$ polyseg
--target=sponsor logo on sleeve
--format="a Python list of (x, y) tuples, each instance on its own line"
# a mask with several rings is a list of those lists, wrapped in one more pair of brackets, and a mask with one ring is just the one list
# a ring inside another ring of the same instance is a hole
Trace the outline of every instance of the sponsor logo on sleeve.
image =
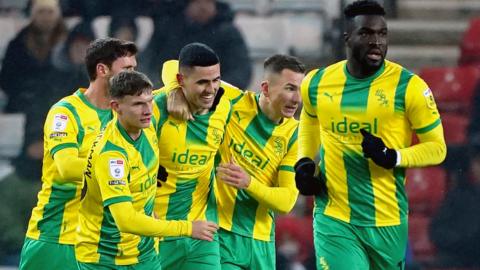
[(68, 135), (68, 133), (64, 132), (52, 132), (49, 136), (50, 139), (58, 138), (67, 137)]
[(55, 114), (54, 117), (53, 123), (52, 130), (56, 132), (63, 132), (66, 128), (68, 120), (68, 116), (64, 114)]
[(109, 182), (108, 180), (108, 185), (113, 186), (123, 185), (124, 187), (126, 184), (127, 183), (123, 180), (110, 180)]
[(123, 159), (111, 159), (109, 162), (110, 175), (115, 179), (119, 179), (123, 178), (125, 174), (124, 163), (125, 163)]
[(432, 91), (431, 92), (430, 88), (427, 88), (423, 93), (424, 97), (426, 101), (427, 107), (431, 109), (435, 109), (436, 107), (436, 106)]

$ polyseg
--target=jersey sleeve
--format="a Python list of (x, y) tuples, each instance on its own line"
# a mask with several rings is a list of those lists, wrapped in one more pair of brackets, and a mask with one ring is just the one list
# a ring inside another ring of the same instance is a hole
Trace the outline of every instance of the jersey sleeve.
[(440, 116), (432, 92), (426, 83), (419, 77), (415, 75), (412, 78), (407, 88), (405, 97), (406, 113), (412, 127), (418, 135), (429, 131), (441, 124)]
[(416, 132), (420, 142), (417, 144), (403, 149), (399, 149), (400, 157), (400, 167), (420, 167), (438, 164), (444, 160), (446, 155), (447, 150), (443, 134), (443, 128), (441, 122), (440, 116), (435, 103), (432, 92), (424, 81), (417, 76), (414, 76), (408, 86), (405, 99), (406, 105), (406, 113), (412, 128)]
[(61, 106), (54, 106), (49, 112), (46, 119), (44, 126), (44, 137), (46, 142), (46, 146), (45, 150), (54, 158), (55, 153), (62, 149), (69, 148), (79, 148), (77, 137), (79, 131), (78, 126), (77, 119), (75, 119), (72, 112), (68, 108)]
[(234, 105), (243, 95), (244, 93), (245, 92), (240, 89), (226, 82), (222, 81), (221, 82), (221, 86), (224, 90), (224, 96), (226, 96)]
[(315, 104), (312, 104), (312, 97), (316, 95), (317, 87), (319, 86), (311, 86), (311, 82), (312, 78), (319, 70), (313, 70), (308, 73), (302, 82), (301, 87), (301, 93), (302, 97), (303, 105), (300, 117), (299, 131), (299, 135), (298, 158), (309, 157), (313, 160), (317, 154), (317, 150), (321, 142), (319, 133), (320, 127), (316, 111)]
[(127, 160), (123, 154), (115, 151), (108, 151), (106, 152), (100, 153), (95, 162), (95, 168), (94, 168), (96, 179), (98, 183), (102, 197), (103, 205), (106, 206), (119, 202), (132, 201), (132, 196), (129, 187), (129, 178), (130, 168)]

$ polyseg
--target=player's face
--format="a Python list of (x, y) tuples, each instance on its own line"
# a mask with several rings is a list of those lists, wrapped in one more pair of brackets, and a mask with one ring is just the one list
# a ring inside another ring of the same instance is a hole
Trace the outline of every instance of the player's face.
[(268, 96), (272, 110), (279, 119), (284, 118), (282, 117), (288, 118), (293, 117), (301, 101), (300, 86), (302, 81), (304, 77), (304, 74), (295, 72), (289, 69), (285, 69), (279, 74), (274, 74), (270, 75), (270, 79), (268, 81)]
[(383, 16), (373, 15), (359, 15), (354, 18), (353, 26), (350, 32), (346, 35), (347, 53), (353, 61), (356, 61), (363, 68), (368, 71), (377, 70), (383, 63), (387, 52), (388, 42), (387, 36), (388, 32), (385, 18)]
[(137, 63), (135, 55), (127, 54), (129, 55), (117, 58), (114, 62), (112, 62), (111, 66), (108, 70), (108, 76), (106, 77), (110, 78), (119, 73), (122, 71), (129, 70), (133, 70), (137, 67)]
[(152, 111), (152, 105), (153, 95), (151, 91), (147, 91), (138, 96), (134, 95), (128, 95), (116, 101), (112, 101), (112, 108), (117, 112), (119, 120), (127, 131), (137, 131), (140, 129), (149, 127), (151, 121)]
[(184, 92), (184, 94), (189, 105), (193, 112), (197, 114), (205, 114), (213, 105), (217, 91), (220, 87), (220, 64), (206, 67), (196, 66), (180, 74), (178, 78)]

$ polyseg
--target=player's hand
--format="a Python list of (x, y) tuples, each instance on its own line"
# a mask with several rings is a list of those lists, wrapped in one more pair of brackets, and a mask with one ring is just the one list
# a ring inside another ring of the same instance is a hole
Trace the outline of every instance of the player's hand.
[(229, 163), (221, 163), (217, 168), (217, 179), (231, 186), (235, 187), (239, 189), (246, 189), (250, 185), (251, 179), (250, 175), (241, 167), (237, 164), (232, 156)]
[(168, 173), (164, 167), (160, 165), (159, 164), (159, 168), (157, 174), (157, 187), (161, 187), (162, 186), (162, 182), (164, 183), (166, 182), (168, 177)]
[(362, 148), (365, 158), (371, 158), (373, 162), (382, 167), (386, 169), (391, 169), (395, 167), (397, 160), (397, 154), (396, 150), (388, 148), (380, 137), (376, 137), (364, 129), (361, 129), (360, 131), (363, 137), (362, 144)]
[(194, 118), (189, 107), (186, 99), (181, 88), (177, 88), (173, 90), (172, 90), (168, 93), (167, 104), (167, 110), (170, 115), (177, 119), (186, 121), (189, 120), (194, 120)]
[(217, 224), (209, 221), (193, 221), (192, 224), (192, 238), (198, 239), (200, 240), (213, 241), (213, 237), (219, 228)]
[(316, 167), (315, 162), (311, 159), (307, 157), (303, 157), (296, 163), (294, 167), (295, 171), (295, 178), (296, 186), (300, 193), (307, 196), (313, 195), (317, 195), (321, 196), (326, 195), (327, 191), (325, 179), (320, 171), (318, 175), (315, 175)]

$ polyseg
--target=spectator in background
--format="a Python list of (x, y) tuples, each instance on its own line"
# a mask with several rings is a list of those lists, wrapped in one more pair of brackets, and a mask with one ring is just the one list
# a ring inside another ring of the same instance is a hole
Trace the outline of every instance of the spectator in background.
[(135, 42), (137, 38), (138, 34), (138, 29), (134, 17), (130, 16), (112, 16), (111, 21), (109, 27), (109, 36), (123, 40)]
[(53, 64), (62, 74), (62, 76), (56, 79), (59, 88), (65, 89), (68, 92), (74, 92), (79, 87), (86, 87), (89, 85), (89, 81), (87, 71), (85, 67), (85, 62), (86, 50), (88, 46), (95, 38), (95, 36), (91, 25), (89, 21), (85, 22), (82, 22), (78, 24), (72, 29), (64, 43), (58, 45), (54, 50), (52, 57)]
[(0, 215), (2, 219), (0, 227), (0, 264), (8, 263), (5, 258), (15, 256), (21, 248), (28, 219), (30, 212), (36, 201), (35, 195), (40, 187), (41, 165), (43, 154), (43, 120), (49, 108), (62, 93), (57, 90), (55, 82), (58, 78), (58, 72), (53, 66), (51, 60), (51, 54), (53, 47), (63, 41), (67, 35), (67, 31), (63, 21), (57, 0), (34, 0), (31, 4), (30, 10), (31, 14), (30, 23), (20, 31), (14, 39), (8, 45), (0, 73), (0, 85), (8, 99), (5, 110), (6, 113), (24, 113), (26, 117), (24, 144), (20, 156), (13, 161), (16, 170), (0, 182)]
[(476, 146), (470, 155), (469, 170), (469, 177), (456, 183), (452, 187), (448, 192), (437, 213), (432, 219), (430, 227), (430, 238), (437, 248), (439, 263), (447, 267), (480, 267), (480, 216), (477, 211), (480, 205), (480, 147)]
[(180, 11), (167, 14), (160, 14), (154, 18), (155, 24), (155, 29), (150, 42), (144, 52), (140, 57), (140, 69), (147, 73), (154, 83), (160, 83), (159, 73), (162, 63), (170, 59), (178, 59), (180, 49), (187, 44), (194, 42), (200, 42), (205, 44), (212, 48), (219, 56), (221, 63), (221, 69), (222, 79), (242, 89), (244, 89), (249, 86), (252, 70), (247, 48), (242, 36), (238, 29), (234, 26), (233, 21), (234, 15), (228, 4), (211, 0), (182, 0), (171, 3)]
[(43, 154), (43, 140), (42, 136), (43, 120), (50, 106), (64, 94), (61, 90), (57, 90), (55, 82), (58, 78), (58, 70), (52, 65), (51, 54), (54, 47), (65, 39), (67, 32), (57, 0), (33, 0), (31, 7), (31, 21), (9, 44), (4, 58), (0, 75), (0, 86), (6, 93), (8, 100), (5, 111), (9, 113), (25, 113), (26, 118), (24, 146), (20, 155), (14, 162), (16, 172), (20, 177), (35, 180), (39, 179), (41, 174), (41, 161)]

